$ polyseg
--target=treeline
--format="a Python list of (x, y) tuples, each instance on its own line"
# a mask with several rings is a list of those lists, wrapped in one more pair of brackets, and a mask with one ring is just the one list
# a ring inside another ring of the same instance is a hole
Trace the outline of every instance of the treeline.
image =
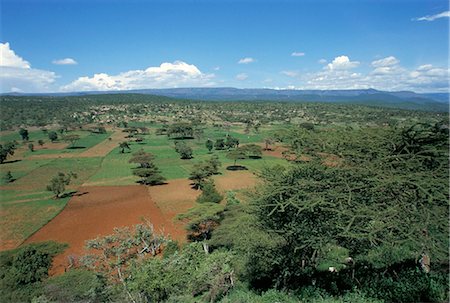
[(296, 124), (307, 121), (320, 125), (325, 124), (344, 124), (348, 125), (354, 123), (377, 126), (402, 125), (406, 116), (408, 121), (437, 121), (448, 115), (448, 113), (435, 113), (419, 111), (411, 111), (359, 105), (319, 103), (281, 102), (258, 101), (250, 102), (220, 102), (181, 100), (158, 96), (135, 94), (107, 94), (103, 95), (90, 95), (59, 97), (37, 96), (0, 96), (0, 130), (17, 129), (21, 127), (43, 127), (55, 124), (70, 127), (78, 127), (91, 123), (102, 123), (115, 125), (124, 121), (151, 120), (155, 122), (165, 118), (173, 120), (186, 121), (197, 119), (210, 124), (243, 123), (256, 129), (265, 124), (276, 123)]

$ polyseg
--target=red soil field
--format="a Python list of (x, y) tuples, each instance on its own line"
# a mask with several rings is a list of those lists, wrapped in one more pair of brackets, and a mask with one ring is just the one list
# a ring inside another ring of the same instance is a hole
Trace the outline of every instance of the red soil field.
[(184, 228), (173, 224), (171, 218), (167, 218), (152, 199), (148, 193), (147, 187), (138, 185), (131, 186), (92, 186), (80, 187), (77, 195), (72, 198), (64, 210), (46, 225), (24, 242), (28, 243), (52, 240), (69, 244), (70, 246), (64, 253), (55, 257), (51, 274), (62, 273), (67, 264), (69, 255), (83, 255), (85, 241), (103, 235), (111, 234), (114, 227), (131, 226), (142, 222), (141, 218), (145, 217), (153, 224), (157, 232), (162, 231), (166, 234), (170, 234), (171, 238), (182, 241), (186, 238)]

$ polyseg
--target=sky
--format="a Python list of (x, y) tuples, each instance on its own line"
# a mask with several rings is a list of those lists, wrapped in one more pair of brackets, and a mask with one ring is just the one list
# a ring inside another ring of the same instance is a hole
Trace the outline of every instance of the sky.
[(297, 89), (360, 89), (371, 88), (390, 91), (449, 92), (449, 0), (282, 0), (274, 1), (203, 0), (167, 1), (107, 0), (0, 0), (1, 22), (0, 43), (0, 92), (57, 92), (187, 87), (219, 87)]

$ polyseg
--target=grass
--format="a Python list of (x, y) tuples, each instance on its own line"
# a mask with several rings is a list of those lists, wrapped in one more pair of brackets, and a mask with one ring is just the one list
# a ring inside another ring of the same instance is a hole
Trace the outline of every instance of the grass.
[[(67, 152), (76, 154), (95, 146), (108, 138), (111, 134), (92, 134), (86, 131), (75, 131), (70, 133), (80, 134), (80, 138), (75, 145), (86, 147), (81, 149), (68, 149), (60, 150), (48, 148), (33, 152), (25, 151), (23, 160), (0, 165), (0, 170), (3, 174), (10, 170), (16, 181), (8, 184), (0, 183), (3, 187), (0, 197), (0, 222), (4, 231), (2, 233), (2, 243), (14, 246), (20, 243), (44, 225), (62, 210), (68, 202), (69, 198), (54, 200), (51, 193), (46, 191), (46, 186), (51, 178), (59, 172), (75, 172), (78, 176), (69, 187), (70, 190), (83, 184), (108, 186), (136, 184), (137, 178), (131, 174), (131, 168), (136, 165), (128, 162), (133, 152), (142, 149), (155, 155), (155, 163), (161, 170), (163, 175), (168, 180), (184, 178), (188, 178), (193, 165), (197, 162), (207, 160), (214, 154), (218, 155), (222, 165), (221, 171), (225, 174), (227, 165), (232, 165), (233, 161), (226, 157), (228, 151), (216, 151), (209, 153), (205, 146), (206, 139), (225, 138), (227, 132), (220, 129), (209, 128), (205, 130), (205, 134), (201, 140), (194, 139), (185, 141), (193, 150), (193, 159), (181, 160), (173, 148), (175, 140), (169, 139), (166, 135), (156, 136), (153, 130), (151, 135), (145, 135), (143, 144), (133, 142), (129, 144), (132, 150), (123, 154), (118, 147), (114, 149), (104, 157), (62, 158), (42, 159), (36, 160), (27, 158), (32, 155), (45, 154), (54, 154)], [(258, 171), (266, 165), (279, 164), (286, 164), (285, 160), (272, 157), (264, 157), (260, 159), (253, 159), (239, 160), (237, 164), (246, 166), (251, 172)], [(269, 131), (264, 129), (259, 133), (242, 134), (242, 128), (232, 127), (229, 134), (240, 139), (240, 144), (263, 142)], [(29, 138), (37, 143), (40, 138), (48, 142), (47, 134), (41, 131), (32, 131)], [(2, 142), (13, 140), (21, 141), (17, 132), (2, 136)]]

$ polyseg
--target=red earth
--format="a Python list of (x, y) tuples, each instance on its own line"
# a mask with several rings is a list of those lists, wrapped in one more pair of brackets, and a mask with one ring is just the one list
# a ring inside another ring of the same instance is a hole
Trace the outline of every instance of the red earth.
[(55, 257), (51, 275), (63, 272), (68, 263), (68, 256), (73, 255), (79, 256), (84, 254), (85, 241), (103, 235), (107, 235), (113, 232), (114, 227), (130, 226), (141, 223), (144, 217), (153, 224), (156, 232), (164, 231), (164, 234), (170, 234), (171, 238), (183, 241), (185, 237), (185, 232), (182, 226), (174, 225), (172, 220), (163, 214), (158, 206), (148, 193), (147, 187), (138, 185), (131, 186), (92, 186), (80, 187), (77, 195), (72, 198), (64, 210), (46, 225), (25, 241), (29, 243), (51, 240), (69, 244), (69, 248), (62, 254)]

